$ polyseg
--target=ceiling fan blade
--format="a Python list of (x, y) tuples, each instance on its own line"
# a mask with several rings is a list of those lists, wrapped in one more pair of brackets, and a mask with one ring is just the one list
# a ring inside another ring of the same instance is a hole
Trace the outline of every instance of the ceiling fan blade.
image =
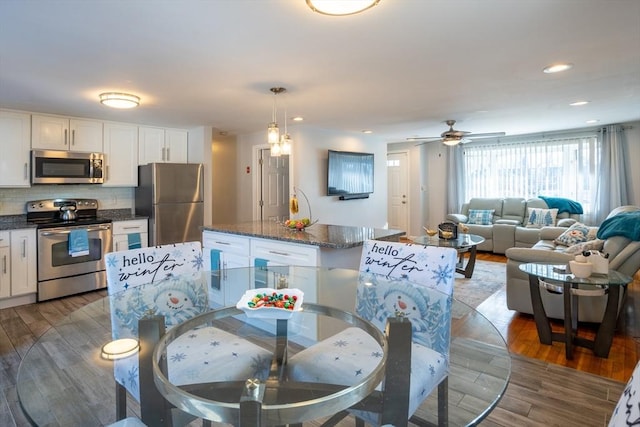
[(473, 133), (469, 135), (466, 135), (465, 138), (475, 139), (484, 138), (489, 138), (493, 137), (506, 136), (505, 132), (493, 132), (491, 133), (479, 133), (477, 134)]
[(429, 139), (421, 138), (409, 138), (406, 140), (413, 141), (420, 141), (415, 144), (415, 146), (417, 146), (437, 142), (441, 142), (442, 140), (442, 138)]

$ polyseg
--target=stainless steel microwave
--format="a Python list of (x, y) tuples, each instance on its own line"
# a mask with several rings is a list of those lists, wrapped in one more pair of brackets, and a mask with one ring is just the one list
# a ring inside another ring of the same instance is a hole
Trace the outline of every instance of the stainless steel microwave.
[(104, 157), (103, 153), (87, 153), (49, 150), (32, 150), (31, 175), (31, 180), (32, 184), (103, 184), (103, 177)]

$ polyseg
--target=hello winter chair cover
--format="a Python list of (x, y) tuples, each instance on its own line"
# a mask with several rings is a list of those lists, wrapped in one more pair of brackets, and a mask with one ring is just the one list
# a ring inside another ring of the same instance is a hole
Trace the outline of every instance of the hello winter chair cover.
[[(106, 255), (107, 281), (111, 307), (112, 338), (138, 337), (138, 320), (148, 315), (163, 315), (167, 329), (209, 310), (209, 297), (206, 276), (202, 274), (203, 262), (201, 247), (199, 242), (184, 243), (114, 252)], [(264, 376), (272, 355), (265, 350), (243, 339), (213, 327), (205, 327), (196, 331), (200, 339), (180, 337), (170, 345), (167, 353), (169, 378), (173, 383), (182, 385), (210, 381), (221, 381), (246, 370), (246, 378)], [(140, 401), (139, 366), (137, 355), (114, 361), (114, 373), (116, 381), (124, 386), (135, 399)], [(203, 370), (202, 366), (211, 366), (209, 370)]]
[[(387, 242), (371, 241), (364, 244), (356, 304), (357, 313), (384, 331), (388, 317), (401, 316), (408, 317), (412, 324), (412, 342), (409, 417), (448, 374), (452, 296), (457, 252), (452, 249)], [(301, 381), (316, 381), (320, 378), (327, 380), (327, 372), (332, 373), (328, 382), (344, 385), (352, 385), (360, 375), (366, 375), (373, 370), (383, 349), (367, 334), (358, 328), (348, 328), (343, 331), (293, 356), (289, 362), (290, 376)], [(360, 411), (350, 411), (355, 415), (374, 425), (381, 424), (380, 414)]]

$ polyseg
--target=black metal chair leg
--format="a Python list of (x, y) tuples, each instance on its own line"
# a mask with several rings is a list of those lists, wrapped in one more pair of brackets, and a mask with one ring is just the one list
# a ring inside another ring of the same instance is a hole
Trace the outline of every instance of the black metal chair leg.
[(126, 418), (126, 396), (127, 392), (125, 387), (116, 381), (116, 421), (122, 420), (122, 419)]
[(443, 427), (448, 426), (448, 377), (445, 377), (438, 386), (438, 426)]

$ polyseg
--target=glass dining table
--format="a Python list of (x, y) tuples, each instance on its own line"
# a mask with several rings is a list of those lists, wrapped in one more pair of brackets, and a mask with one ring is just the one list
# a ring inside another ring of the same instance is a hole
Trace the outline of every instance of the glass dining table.
[[(101, 349), (112, 337), (112, 319), (123, 313), (122, 298), (116, 294), (100, 299), (73, 312), (44, 333), (22, 359), (18, 372), (17, 389), (21, 407), (33, 425), (61, 426), (80, 425), (106, 425), (116, 421), (115, 383), (113, 362), (100, 358)], [(288, 335), (292, 344), (287, 351), (294, 352), (330, 336), (349, 326), (368, 328), (357, 316), (353, 317), (360, 272), (353, 270), (332, 268), (290, 267), (282, 267), (229, 269), (202, 273), (206, 291), (206, 309), (198, 316), (225, 322), (238, 333), (249, 336), (248, 331), (268, 331), (281, 320), (265, 318), (249, 318), (236, 307), (247, 291), (257, 288), (295, 288), (300, 290), (309, 309), (304, 314), (306, 320), (289, 327)], [(475, 425), (488, 415), (504, 394), (510, 378), (511, 360), (506, 344), (497, 329), (476, 310), (454, 299), (452, 307), (452, 314), (448, 388), (448, 424), (452, 426)], [(347, 408), (372, 391), (380, 380), (386, 358), (381, 358), (380, 366), (354, 386), (324, 393), (322, 398), (299, 398), (292, 405), (281, 404), (279, 410), (288, 414), (287, 423), (300, 414), (299, 421), (328, 418), (334, 413)], [(194, 400), (188, 387), (166, 387), (170, 382), (161, 369), (156, 369), (154, 381), (166, 399), (173, 403), (186, 402), (201, 410), (190, 412), (197, 415), (212, 414), (208, 419), (223, 422), (225, 414), (238, 413), (244, 395), (251, 392), (249, 386), (224, 403), (219, 403), (205, 396)], [(436, 425), (438, 420), (438, 393), (434, 391), (417, 410), (416, 415)], [(130, 396), (127, 403), (131, 414), (140, 416), (140, 405)], [(156, 295), (151, 301), (169, 304)], [(181, 302), (189, 303), (189, 295), (181, 295)], [(156, 353), (161, 354), (163, 350), (156, 348)]]

